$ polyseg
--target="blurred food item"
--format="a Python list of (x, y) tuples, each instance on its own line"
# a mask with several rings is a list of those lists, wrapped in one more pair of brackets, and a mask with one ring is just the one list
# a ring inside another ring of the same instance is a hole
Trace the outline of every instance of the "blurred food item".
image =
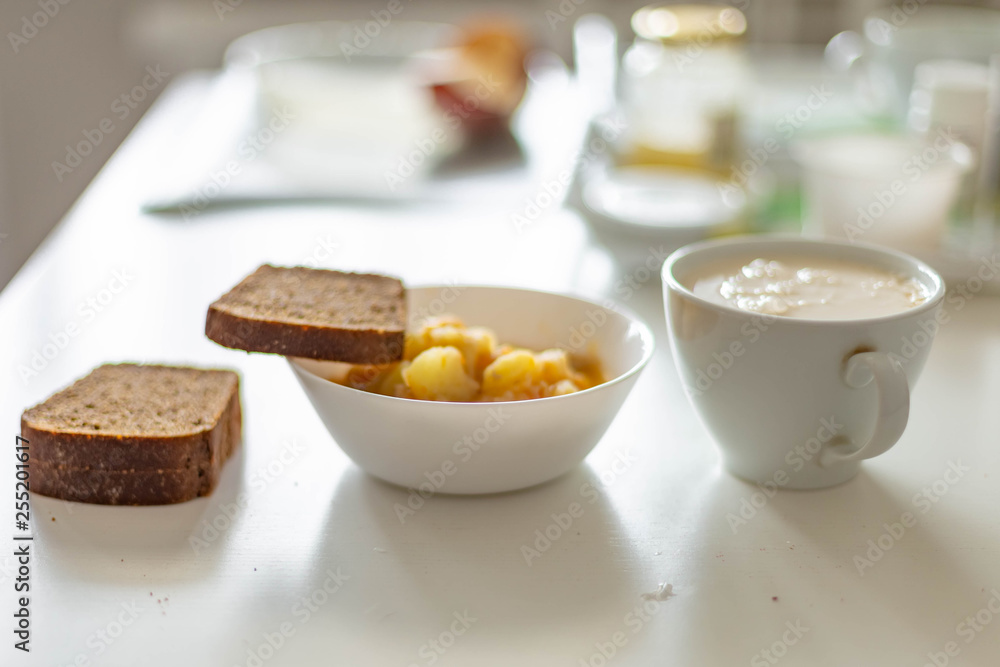
[(460, 319), (449, 314), (428, 319), (419, 330), (407, 333), (403, 362), (379, 366), (354, 366), (346, 373), (329, 379), (359, 389), (398, 397), (437, 401), (468, 402), (524, 400), (569, 394), (595, 386), (604, 381), (598, 362), (592, 358), (572, 356), (560, 348), (538, 352), (499, 343), (494, 332), (486, 327), (466, 327)]
[(420, 58), (422, 74), (433, 91), (436, 102), (446, 113), (448, 118), (472, 133), (489, 132), (504, 128), (523, 97), (527, 80), (524, 64), (527, 48), (523, 29), (504, 19), (471, 23), (460, 28), (457, 44), (452, 46), (422, 53)]
[(739, 107), (750, 75), (741, 44), (747, 25), (745, 15), (733, 7), (706, 5), (665, 5), (644, 7), (634, 14), (632, 24), (637, 39), (624, 56), (622, 71), (622, 103), (630, 129), (619, 150), (619, 165), (665, 165), (725, 175), (733, 163), (738, 144)]

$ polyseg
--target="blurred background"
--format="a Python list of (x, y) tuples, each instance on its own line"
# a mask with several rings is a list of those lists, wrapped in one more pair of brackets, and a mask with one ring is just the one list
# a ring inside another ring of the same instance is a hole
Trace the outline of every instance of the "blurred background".
[[(5, 28), (4, 54), (0, 59), (0, 285), (4, 285), (66, 212), (152, 103), (174, 79), (191, 70), (220, 68), (226, 45), (239, 36), (264, 27), (319, 19), (366, 20), (387, 6), (386, 0), (161, 0), (21, 0), (0, 4), (0, 22)], [(828, 42), (845, 30), (861, 31), (866, 17), (884, 5), (880, 0), (743, 0), (731, 4), (744, 13), (746, 24), (740, 47), (751, 68), (767, 69), (777, 63), (792, 69), (802, 63), (836, 69), (840, 57), (845, 79), (859, 48), (857, 32), (843, 39), (832, 55)], [(603, 14), (618, 31), (617, 58), (625, 57), (636, 36), (631, 17), (645, 2), (601, 0), (463, 0), (403, 0), (406, 20), (460, 22), (485, 10), (499, 10), (517, 20), (533, 48), (554, 52), (572, 68), (574, 62), (573, 25), (584, 14)], [(68, 149), (89, 136), (95, 139), (91, 154), (74, 158)], [(908, 0), (914, 6), (959, 4), (998, 8), (1000, 1), (950, 3)], [(631, 161), (644, 163), (639, 147)], [(113, 122), (98, 131), (100, 122), (108, 117)], [(721, 173), (731, 181), (737, 172)], [(633, 99), (630, 103), (640, 106), (648, 102)], [(752, 107), (754, 98), (742, 98)], [(799, 105), (809, 98), (796, 98)]]

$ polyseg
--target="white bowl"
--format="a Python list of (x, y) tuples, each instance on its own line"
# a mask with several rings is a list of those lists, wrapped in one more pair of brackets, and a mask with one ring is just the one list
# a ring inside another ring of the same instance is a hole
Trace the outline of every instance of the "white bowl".
[(499, 340), (537, 350), (556, 347), (598, 355), (608, 382), (574, 394), (533, 400), (485, 403), (455, 403), (414, 400), (369, 393), (328, 381), (338, 364), (290, 357), (289, 363), (305, 392), (338, 445), (362, 470), (399, 486), (437, 493), (474, 494), (503, 492), (529, 487), (552, 479), (576, 467), (597, 444), (613, 420), (654, 350), (653, 336), (645, 322), (618, 306), (608, 307), (574, 297), (524, 289), (476, 286), (434, 286), (407, 289), (410, 324), (430, 314), (453, 313), (470, 325), (487, 326), (495, 331)]

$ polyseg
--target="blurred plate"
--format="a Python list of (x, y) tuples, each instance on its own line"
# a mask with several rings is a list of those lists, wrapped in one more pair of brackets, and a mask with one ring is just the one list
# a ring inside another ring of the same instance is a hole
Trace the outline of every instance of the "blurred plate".
[(743, 210), (726, 203), (715, 180), (689, 171), (659, 167), (610, 167), (605, 171), (593, 176), (583, 185), (582, 200), (595, 235), (622, 263), (630, 266), (644, 263), (648, 258), (709, 237), (737, 231)]
[(320, 187), (332, 181), (362, 192), (399, 189), (418, 180), (462, 146), (461, 129), (447, 119), (422, 77), (415, 56), (453, 43), (459, 29), (448, 24), (396, 21), (384, 25), (372, 20), (352, 22), (333, 21), (272, 27), (249, 34), (234, 41), (226, 51), (225, 62), (228, 69), (250, 71), (256, 76), (259, 96), (258, 123), (262, 128), (277, 116), (293, 118), (269, 149), (269, 159), (303, 184)]
[(392, 21), (383, 26), (371, 21), (329, 21), (293, 24), (268, 28), (249, 33), (233, 41), (226, 49), (224, 61), (227, 68), (251, 68), (272, 62), (311, 58), (330, 58), (346, 62), (359, 61), (371, 63), (378, 61), (400, 64), (411, 55), (422, 50), (446, 46), (456, 41), (459, 29), (452, 24), (406, 21)]

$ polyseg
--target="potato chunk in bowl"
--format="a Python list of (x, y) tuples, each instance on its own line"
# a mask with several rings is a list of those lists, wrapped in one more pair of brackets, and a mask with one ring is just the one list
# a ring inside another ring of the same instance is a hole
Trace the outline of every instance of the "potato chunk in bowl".
[(331, 380), (360, 389), (398, 397), (438, 401), (471, 402), (526, 400), (567, 394), (590, 388), (604, 381), (597, 359), (576, 356), (555, 348), (537, 352), (498, 342), (495, 333), (484, 327), (467, 327), (457, 317), (445, 315), (426, 320), (420, 328), (406, 334), (403, 361), (382, 366), (353, 366), (347, 374)]

